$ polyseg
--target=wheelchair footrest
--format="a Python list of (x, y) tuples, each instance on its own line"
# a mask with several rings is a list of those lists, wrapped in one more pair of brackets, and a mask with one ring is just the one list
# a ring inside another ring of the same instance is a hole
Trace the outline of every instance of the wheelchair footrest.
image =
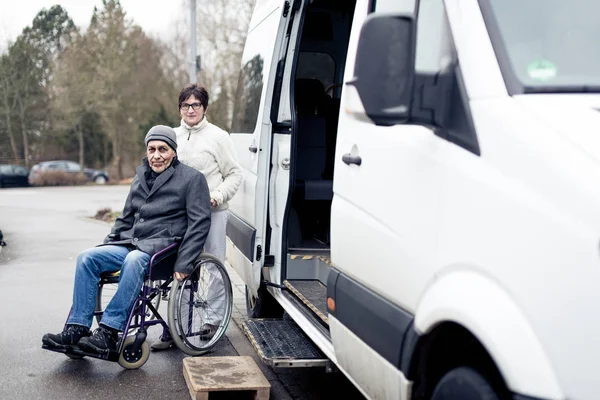
[(327, 366), (329, 361), (316, 347), (312, 342), (301, 330), (293, 320), (289, 319), (249, 319), (242, 324), (244, 332), (265, 364), (275, 367), (287, 368), (292, 367), (310, 367)]
[(116, 351), (109, 350), (106, 354), (93, 353), (84, 351), (77, 347), (73, 347), (59, 348), (52, 347), (42, 344), (42, 349), (65, 354), (66, 355), (73, 358), (89, 357), (101, 359), (111, 361), (118, 362), (120, 354)]

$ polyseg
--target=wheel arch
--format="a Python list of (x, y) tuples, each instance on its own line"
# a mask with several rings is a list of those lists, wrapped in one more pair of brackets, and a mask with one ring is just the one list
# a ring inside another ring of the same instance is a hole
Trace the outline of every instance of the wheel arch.
[(553, 369), (542, 345), (526, 317), (507, 292), (491, 279), (474, 270), (456, 270), (440, 276), (429, 286), (416, 309), (412, 338), (406, 339), (405, 348), (409, 349), (404, 357), (403, 362), (409, 372), (409, 379), (418, 381), (423, 378), (423, 368), (427, 368), (427, 364), (439, 354), (457, 354), (450, 349), (454, 346), (473, 350), (472, 354), (460, 354), (474, 357), (485, 365), (490, 361), (494, 367), (486, 366), (487, 373), (493, 374), (495, 369), (507, 389), (513, 392), (545, 398), (564, 398)]

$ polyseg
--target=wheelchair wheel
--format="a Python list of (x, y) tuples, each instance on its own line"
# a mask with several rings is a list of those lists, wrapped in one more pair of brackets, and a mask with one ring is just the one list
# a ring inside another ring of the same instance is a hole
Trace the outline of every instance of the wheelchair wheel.
[[(95, 313), (94, 313), (96, 321), (99, 324), (101, 320), (103, 312), (117, 290), (118, 284), (118, 276), (117, 279), (104, 279), (99, 282), (96, 299)], [(158, 292), (152, 300), (151, 303), (158, 311), (163, 294)], [(157, 318), (147, 307), (146, 312), (146, 319), (151, 320)], [(153, 286), (158, 287), (164, 282), (162, 281), (153, 281)]]
[(199, 356), (209, 351), (225, 333), (231, 317), (233, 298), (231, 282), (228, 274), (223, 264), (213, 256), (203, 253), (198, 258), (195, 263), (193, 272), (183, 281), (174, 281), (171, 286), (171, 290), (168, 311), (168, 323), (175, 345), (186, 354), (192, 356)]
[(137, 369), (144, 365), (147, 361), (150, 355), (150, 349), (148, 344), (145, 340), (136, 355), (131, 352), (131, 349), (136, 338), (134, 334), (133, 336), (128, 336), (125, 340), (118, 362), (119, 365), (126, 369)]

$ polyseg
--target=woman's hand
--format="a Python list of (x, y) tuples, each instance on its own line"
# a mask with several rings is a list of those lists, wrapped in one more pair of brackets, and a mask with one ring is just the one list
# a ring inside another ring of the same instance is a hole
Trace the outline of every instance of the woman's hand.
[(174, 272), (174, 274), (173, 275), (175, 280), (181, 281), (185, 279), (189, 274), (187, 274), (179, 272)]
[(217, 202), (216, 200), (211, 198), (210, 202), (211, 206), (211, 207), (215, 207), (217, 206)]

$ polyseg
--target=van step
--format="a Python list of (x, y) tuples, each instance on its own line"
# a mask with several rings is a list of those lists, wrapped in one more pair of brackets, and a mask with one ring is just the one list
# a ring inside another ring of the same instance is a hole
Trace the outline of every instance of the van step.
[(292, 319), (286, 318), (281, 319), (250, 319), (245, 321), (242, 325), (244, 332), (249, 339), (253, 346), (264, 363), (273, 367), (285, 368), (296, 367), (311, 367), (328, 366), (329, 361), (315, 346)]
[(284, 285), (313, 312), (319, 317), (321, 321), (328, 325), (328, 313), (326, 305), (327, 287), (317, 280), (285, 280)]

